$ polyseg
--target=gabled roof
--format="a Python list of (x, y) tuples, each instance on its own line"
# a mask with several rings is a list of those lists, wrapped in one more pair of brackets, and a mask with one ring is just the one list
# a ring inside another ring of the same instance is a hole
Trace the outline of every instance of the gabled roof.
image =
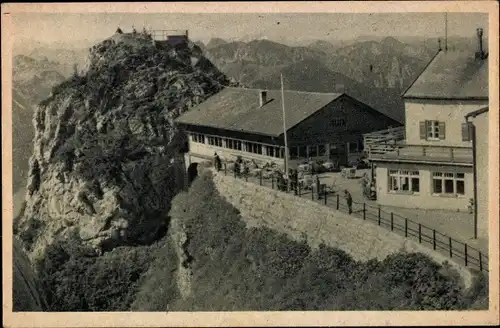
[[(267, 96), (268, 102), (260, 108), (259, 99), (259, 89), (251, 89), (227, 87), (197, 106), (191, 109), (176, 119), (177, 123), (210, 127), (219, 128), (227, 130), (246, 132), (265, 135), (278, 136), (283, 133), (283, 115), (281, 90), (267, 90)], [(338, 93), (321, 93), (294, 91), (285, 90), (286, 122), (287, 131), (344, 94)]]
[(404, 98), (423, 99), (429, 99), (468, 100), (479, 99), (483, 100), (488, 99), (488, 60), (476, 58), (474, 53), (464, 52), (440, 51), (432, 60), (422, 73), (406, 91), (403, 96)]

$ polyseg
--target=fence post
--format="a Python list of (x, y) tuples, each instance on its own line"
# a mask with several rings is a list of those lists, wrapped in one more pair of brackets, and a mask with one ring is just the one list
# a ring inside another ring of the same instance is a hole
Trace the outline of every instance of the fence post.
[(381, 210), (379, 205), (378, 210), (378, 224), (380, 227), (381, 223)]
[(421, 243), (421, 225), (419, 222), (418, 226), (419, 232), (419, 243)]
[(449, 237), (449, 251), (450, 257), (451, 259), (453, 254), (452, 247), (452, 239), (453, 238)]
[(339, 204), (340, 196), (338, 193), (336, 196), (336, 209), (339, 210)]
[(311, 199), (314, 200), (314, 187), (310, 187), (312, 188), (311, 191)]
[(236, 178), (237, 174), (236, 175), (236, 170), (233, 170), (234, 174), (234, 178)]
[(405, 237), (408, 237), (408, 220), (409, 219), (405, 218)]
[(226, 177), (227, 175), (227, 163), (224, 163), (224, 171)]
[(433, 249), (436, 250), (436, 232), (433, 228)]
[(469, 265), (468, 264), (468, 257), (467, 250), (468, 248), (466, 243), (464, 247), (465, 255), (465, 266)]
[(301, 185), (299, 184), (297, 185), (298, 191), (298, 195), (300, 198), (301, 194)]
[(272, 188), (273, 190), (274, 188), (274, 176), (271, 176)]
[(479, 250), (479, 266), (481, 272), (483, 268), (482, 263), (482, 254)]
[(391, 212), (391, 213), (391, 230), (392, 232), (394, 227), (393, 212)]
[(363, 220), (366, 220), (366, 207), (364, 201), (363, 204)]
[(326, 187), (323, 189), (324, 193), (324, 204), (327, 205), (327, 194)]
[(263, 183), (263, 178), (262, 169), (259, 174), (260, 184), (262, 187)]

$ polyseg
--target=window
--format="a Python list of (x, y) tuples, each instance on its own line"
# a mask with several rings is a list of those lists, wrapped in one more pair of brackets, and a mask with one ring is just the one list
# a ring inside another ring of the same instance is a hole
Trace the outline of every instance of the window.
[(317, 157), (318, 155), (318, 151), (317, 146), (308, 146), (308, 157)]
[(226, 143), (226, 148), (232, 149), (235, 150), (242, 150), (242, 146), (241, 141), (227, 138), (225, 139)]
[(349, 145), (349, 151), (350, 153), (354, 153), (358, 152), (358, 143), (356, 142), (350, 142)]
[(249, 152), (258, 154), (262, 154), (262, 145), (260, 144), (248, 142), (246, 144), (246, 151)]
[(284, 158), (284, 148), (277, 147), (271, 146), (266, 146), (267, 152), (267, 156), (279, 158)]
[(439, 139), (439, 121), (428, 121), (427, 124), (427, 138), (430, 139)]
[(420, 122), (420, 139), (425, 140), (444, 140), (445, 138), (445, 123), (443, 122), (438, 121), (434, 120), (427, 120), (429, 121), (424, 121)]
[(299, 146), (298, 149), (298, 157), (302, 158), (306, 158), (307, 156), (307, 147), (305, 146)]
[(289, 149), (289, 153), (290, 159), (294, 159), (298, 158), (298, 147), (290, 147)]
[(205, 143), (205, 136), (201, 134), (197, 134), (196, 133), (192, 134), (192, 141), (198, 143)]
[(465, 177), (464, 173), (440, 172), (433, 172), (432, 178), (433, 194), (444, 195), (465, 195)]
[(215, 137), (209, 136), (208, 139), (208, 144), (213, 146), (222, 147), (222, 139), (219, 137)]
[(326, 156), (326, 147), (323, 143), (322, 145), (318, 145), (318, 156)]
[(399, 170), (389, 170), (389, 190), (395, 192), (399, 191), (408, 192), (412, 192), (417, 193), (420, 191), (419, 184), (419, 171)]
[(331, 125), (334, 127), (344, 127), (345, 125), (345, 119), (341, 118), (336, 118), (331, 121)]

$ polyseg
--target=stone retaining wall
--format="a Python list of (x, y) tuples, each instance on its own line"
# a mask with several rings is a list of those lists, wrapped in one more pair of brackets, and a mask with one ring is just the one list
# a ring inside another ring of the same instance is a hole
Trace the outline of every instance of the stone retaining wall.
[(470, 286), (472, 281), (472, 273), (466, 268), (452, 261), (448, 258), (411, 240), (407, 239), (388, 230), (312, 201), (287, 194), (238, 179), (222, 174), (213, 173), (215, 186), (221, 195), (230, 203), (239, 210), (248, 227), (259, 226), (265, 226), (276, 231), (285, 233), (295, 240), (302, 240), (306, 238), (309, 245), (314, 248), (323, 243), (328, 246), (341, 249), (350, 255), (356, 260), (365, 261), (375, 258), (381, 260), (392, 254), (400, 252), (419, 252), (427, 255), (440, 264), (446, 261), (460, 273), (466, 287)]

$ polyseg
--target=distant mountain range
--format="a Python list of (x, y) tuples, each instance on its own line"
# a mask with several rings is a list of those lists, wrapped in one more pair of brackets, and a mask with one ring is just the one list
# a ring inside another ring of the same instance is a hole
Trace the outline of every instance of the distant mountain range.
[(58, 63), (49, 60), (45, 57), (42, 59), (36, 59), (23, 55), (18, 55), (13, 58), (12, 120), (13, 136), (13, 183), (14, 191), (24, 187), (28, 166), (28, 161), (32, 151), (34, 132), (32, 121), (35, 106), (49, 95), (53, 87), (65, 80), (68, 75), (67, 69)]
[[(400, 95), (415, 79), (439, 50), (439, 38), (409, 38), (399, 39), (392, 37), (361, 37), (355, 40), (314, 40), (302, 45), (288, 45), (265, 39), (253, 40), (248, 42), (238, 41), (228, 41), (218, 38), (210, 40), (206, 46), (201, 42), (196, 43), (205, 51), (205, 55), (224, 73), (247, 87), (264, 88), (280, 88), (280, 72), (284, 75), (286, 88), (305, 91), (328, 92), (345, 92), (365, 102), (379, 110), (384, 111), (404, 122), (404, 107)], [(447, 41), (449, 50), (466, 51), (474, 51), (477, 42), (475, 38), (451, 37)], [(442, 41), (440, 46), (444, 49), (445, 45)]]

